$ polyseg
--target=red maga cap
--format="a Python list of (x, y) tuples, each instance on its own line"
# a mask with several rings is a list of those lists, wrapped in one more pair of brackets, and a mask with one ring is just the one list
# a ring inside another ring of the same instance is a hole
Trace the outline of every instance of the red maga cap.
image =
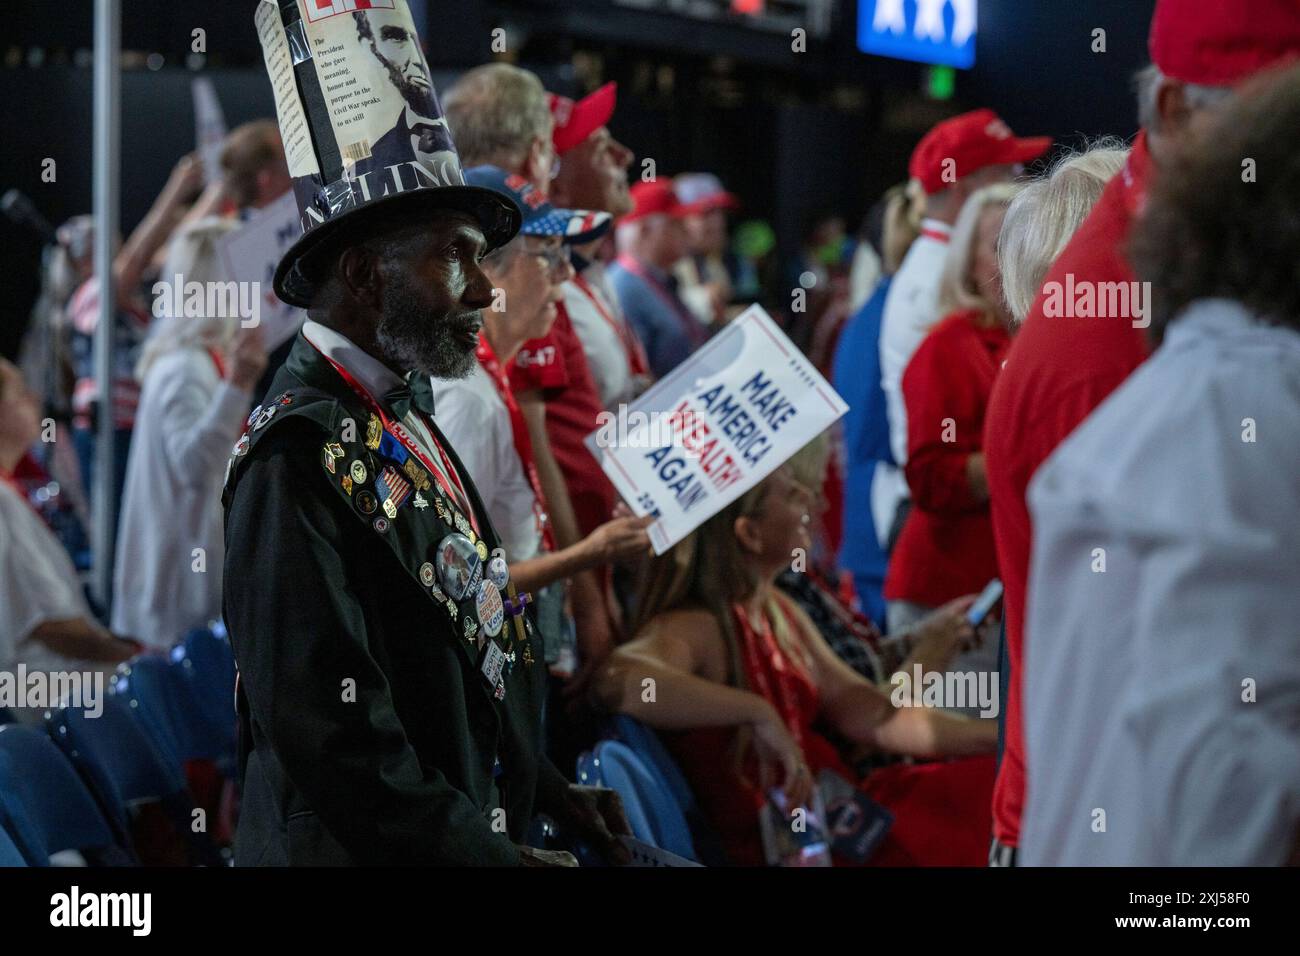
[(669, 179), (656, 179), (648, 182), (638, 181), (631, 186), (629, 191), (634, 204), (633, 210), (620, 219), (620, 223), (629, 223), (654, 214), (665, 214), (677, 218), (683, 217), (685, 208), (679, 201)]
[[(991, 109), (979, 109), (941, 122), (926, 134), (913, 152), (909, 165), (909, 175), (920, 181), (927, 195), (938, 193), (950, 187), (956, 179), (964, 178), (988, 166), (1027, 163), (1045, 154), (1053, 142), (1050, 137), (1017, 138), (1003, 120)], [(948, 160), (952, 160), (951, 173), (945, 178)]]
[(579, 101), (551, 93), (547, 94), (548, 103), (554, 122), (553, 143), (557, 153), (562, 154), (578, 146), (599, 128), (606, 125), (611, 117), (616, 103), (617, 84), (611, 81)]
[(1152, 60), (1164, 75), (1188, 83), (1213, 86), (1233, 86), (1265, 68), (1300, 56), (1300, 0), (1158, 0), (1150, 31), (1149, 47)]

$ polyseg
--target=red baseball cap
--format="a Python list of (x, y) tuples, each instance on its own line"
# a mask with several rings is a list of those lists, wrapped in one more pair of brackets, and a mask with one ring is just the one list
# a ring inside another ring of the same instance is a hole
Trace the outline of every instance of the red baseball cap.
[(629, 192), (634, 204), (633, 210), (621, 218), (620, 223), (629, 223), (654, 214), (666, 214), (677, 219), (683, 216), (686, 208), (680, 203), (670, 180), (658, 178), (648, 182), (639, 180), (631, 186)]
[(1150, 31), (1149, 47), (1152, 60), (1164, 75), (1184, 82), (1213, 86), (1233, 86), (1267, 67), (1300, 56), (1300, 2), (1290, 0), (1158, 0)]
[(924, 136), (914, 151), (909, 164), (909, 175), (921, 183), (927, 195), (932, 195), (950, 187), (956, 180), (970, 175), (988, 166), (1027, 163), (1045, 154), (1053, 142), (1050, 137), (1017, 138), (1003, 120), (991, 109), (980, 109), (940, 122)]
[(599, 128), (606, 125), (612, 116), (616, 103), (617, 84), (611, 81), (579, 101), (551, 93), (547, 94), (548, 103), (554, 122), (553, 143), (557, 153), (562, 154), (578, 146)]

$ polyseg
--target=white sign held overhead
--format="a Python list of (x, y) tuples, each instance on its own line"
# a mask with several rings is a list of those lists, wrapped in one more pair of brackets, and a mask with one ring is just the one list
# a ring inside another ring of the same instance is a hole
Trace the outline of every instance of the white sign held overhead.
[(261, 325), (267, 350), (273, 350), (297, 332), (305, 318), (305, 312), (283, 302), (274, 294), (272, 281), (275, 270), (285, 252), (302, 233), (296, 203), (291, 189), (273, 203), (257, 212), (239, 229), (229, 233), (220, 240), (219, 249), (227, 280), (259, 284), (261, 299)]
[(192, 89), (195, 111), (196, 139), (196, 149), (202, 161), (206, 183), (210, 184), (222, 177), (220, 158), (227, 130), (223, 112), (214, 87), (207, 77), (198, 77), (193, 80)]
[(585, 440), (608, 477), (636, 515), (654, 514), (659, 519), (648, 529), (655, 552), (660, 555), (767, 476), (848, 411), (846, 403), (760, 307), (753, 305), (667, 376), (615, 416), (607, 412), (601, 427)]

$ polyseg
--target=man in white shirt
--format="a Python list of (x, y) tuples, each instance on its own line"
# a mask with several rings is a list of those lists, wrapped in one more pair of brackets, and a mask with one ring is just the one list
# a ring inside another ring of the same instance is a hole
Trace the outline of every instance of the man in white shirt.
[[(1137, 276), (1153, 283), (1152, 329), (1164, 342), (1040, 467), (1028, 492), (1034, 530), (1025, 645), (1024, 720), (1028, 772), (1020, 854), (1027, 865), (1273, 865), (1300, 860), (1300, 436), (1300, 306), (1293, 279), (1300, 243), (1293, 212), (1300, 204), (1300, 162), (1285, 131), (1300, 127), (1300, 70), (1292, 70), (1268, 92), (1230, 108), (1182, 166), (1164, 169), (1133, 247)], [(1274, 170), (1266, 182), (1242, 182), (1241, 156)], [(1257, 235), (1270, 235), (1272, 255), (1255, 255)]]
[(925, 193), (925, 214), (920, 233), (894, 277), (885, 304), (879, 347), (882, 381), (889, 422), (891, 450), (898, 468), (878, 468), (873, 482), (872, 505), (878, 528), (890, 528), (899, 505), (909, 494), (900, 470), (907, 460), (907, 420), (900, 382), (905, 368), (930, 328), (942, 318), (938, 313), (938, 286), (952, 228), (967, 198), (981, 187), (1012, 179), (1024, 164), (1042, 156), (1051, 145), (1050, 137), (1018, 138), (992, 110), (981, 109), (944, 121), (928, 132), (913, 152), (909, 165), (912, 187)]

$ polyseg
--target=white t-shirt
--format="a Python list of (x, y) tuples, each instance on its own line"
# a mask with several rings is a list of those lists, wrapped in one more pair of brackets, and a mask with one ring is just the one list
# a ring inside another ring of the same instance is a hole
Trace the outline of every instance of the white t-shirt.
[(1300, 827), (1300, 380), (1300, 333), (1256, 323), (1236, 302), (1210, 300), (1196, 303), (1168, 329), (1162, 347), (1093, 412), (1038, 470), (1028, 489), (1034, 532), (1025, 637), (1023, 677), (1027, 782), (1019, 859), (1028, 865), (1194, 866), (1283, 864)]
[[(618, 332), (579, 286), (571, 280), (563, 285), (565, 308), (583, 348), (602, 405), (607, 409), (614, 409), (621, 403), (629, 402), (635, 397), (636, 387), (625, 345)], [(604, 307), (609, 318), (626, 326), (626, 320), (617, 303), (617, 297), (611, 294), (605, 283), (603, 264), (596, 262), (584, 269), (582, 276)], [(636, 335), (629, 327), (626, 334)]]
[(61, 544), (20, 493), (4, 481), (0, 481), (0, 670), (12, 672), (20, 662), (33, 671), (85, 670), (87, 666), (59, 655), (42, 644), (29, 639), (33, 630), (43, 623), (78, 618), (93, 618), (71, 559)]
[(221, 486), (231, 447), (239, 437), (251, 404), (251, 394), (222, 380), (211, 357), (204, 348), (192, 347), (166, 352), (151, 365), (144, 380), (126, 474), (117, 544), (112, 629), (160, 650), (171, 646), (190, 629), (203, 626), (221, 615), (224, 546)]
[(886, 401), (890, 435), (890, 448), (900, 470), (907, 461), (907, 415), (901, 388), (901, 380), (904, 370), (927, 333), (942, 318), (938, 314), (938, 291), (952, 227), (936, 220), (927, 219), (922, 222), (922, 233), (911, 246), (891, 284), (883, 313), (880, 343), (881, 382)]
[(536, 557), (540, 550), (542, 537), (534, 508), (535, 496), (526, 476), (514, 443), (509, 413), (488, 373), (476, 362), (469, 376), (460, 380), (432, 379), (436, 424), (453, 446), (473, 481), (499, 535), (509, 561), (520, 561)]

